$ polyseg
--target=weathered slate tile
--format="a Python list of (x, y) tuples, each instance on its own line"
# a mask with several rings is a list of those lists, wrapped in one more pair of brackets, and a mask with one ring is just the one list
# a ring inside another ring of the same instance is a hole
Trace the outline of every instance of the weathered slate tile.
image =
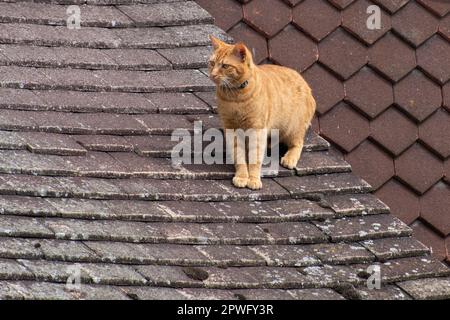
[(23, 296), (21, 293), (14, 289), (10, 282), (4, 281), (0, 281), (0, 299), (3, 300), (23, 300)]
[(390, 285), (385, 285), (378, 289), (369, 289), (363, 286), (355, 288), (352, 292), (355, 296), (355, 298), (362, 300), (396, 300), (394, 301), (403, 300), (412, 300), (406, 293), (396, 286)]
[(24, 138), (22, 133), (10, 131), (0, 131), (0, 149), (8, 149), (15, 150), (22, 149), (22, 150), (27, 148), (26, 140)]
[(223, 190), (222, 192), (228, 192), (230, 195), (227, 200), (234, 200), (232, 201), (241, 200), (261, 201), (270, 200), (284, 200), (290, 198), (289, 193), (282, 187), (272, 179), (268, 178), (266, 179), (262, 179), (263, 187), (262, 189), (255, 191), (248, 189), (237, 189), (232, 185), (231, 180), (223, 181), (216, 181), (214, 182), (219, 188)]
[(262, 266), (266, 265), (265, 259), (258, 255), (249, 248), (243, 246), (217, 245), (210, 245), (206, 246), (195, 246), (196, 249), (206, 257), (211, 265), (227, 267), (232, 266)]
[(37, 245), (40, 241), (32, 239), (16, 238), (0, 238), (0, 257), (3, 258), (14, 259), (18, 258), (27, 259), (35, 259), (42, 258), (43, 254)]
[[(140, 274), (144, 275), (147, 280), (149, 285), (153, 286), (170, 287), (182, 288), (189, 287), (204, 287), (202, 281), (194, 279), (190, 277), (183, 271), (183, 267), (169, 266), (144, 265), (146, 266), (137, 266), (136, 269)], [(202, 274), (205, 272), (204, 268), (192, 268), (196, 271), (199, 269)]]
[(295, 300), (344, 300), (344, 297), (339, 294), (338, 293), (331, 289), (322, 288), (320, 289), (311, 289), (291, 290), (287, 291), (293, 296)]
[(97, 262), (100, 260), (98, 256), (81, 242), (77, 241), (70, 241), (48, 240), (38, 240), (39, 246), (46, 260), (70, 261), (83, 262)]
[(425, 300), (440, 299), (450, 299), (450, 278), (446, 277), (442, 278), (429, 278), (396, 283), (398, 286), (404, 290), (409, 294), (415, 299)]
[(190, 300), (228, 300), (236, 300), (239, 298), (233, 292), (228, 290), (214, 289), (192, 288), (187, 288), (183, 289), (175, 289), (180, 293), (186, 298)]
[(284, 245), (271, 245), (269, 246), (253, 246), (248, 248), (261, 257), (262, 257), (268, 266), (286, 266), (297, 267), (315, 265), (320, 264), (320, 262), (306, 246)]
[(189, 68), (203, 68), (207, 66), (208, 59), (212, 52), (212, 47), (201, 46), (199, 47), (189, 47), (166, 49), (159, 49), (158, 52), (168, 60), (172, 63), (173, 67), (178, 69)]
[(371, 191), (371, 187), (363, 180), (351, 173), (344, 173), (340, 174), (333, 174), (313, 175), (297, 177), (275, 178), (275, 181), (288, 190), (293, 197), (304, 197), (309, 195), (313, 195), (318, 193), (329, 194), (362, 193)]
[(0, 259), (0, 279), (5, 280), (25, 280), (32, 279), (34, 278), (33, 274), (15, 260), (5, 259)]
[(214, 89), (213, 91), (212, 91), (198, 92), (194, 92), (194, 94), (206, 103), (208, 104), (212, 111), (216, 112), (217, 108), (216, 94)]
[(328, 150), (330, 151), (310, 152), (303, 152), (301, 158), (295, 168), (296, 174), (302, 176), (302, 175), (321, 174), (331, 173), (350, 172), (352, 167), (339, 155), (334, 151)]
[(27, 218), (12, 216), (0, 216), (0, 235), (6, 237), (23, 237), (44, 238), (48, 237), (53, 238), (54, 234), (51, 230), (44, 226), (43, 221), (35, 218)]
[(322, 262), (325, 264), (345, 264), (362, 263), (366, 263), (374, 261), (375, 257), (366, 249), (358, 244), (354, 243), (332, 243), (326, 243), (322, 244), (319, 244), (308, 246), (307, 249), (310, 252)]
[(307, 132), (305, 139), (304, 146), (304, 151), (322, 151), (330, 149), (330, 145), (328, 141), (321, 137), (311, 129), (310, 128)]
[(193, 246), (166, 244), (136, 244), (116, 242), (88, 241), (85, 244), (99, 255), (104, 262), (135, 264), (179, 265), (181, 266), (198, 265), (212, 265), (208, 258)]
[(153, 104), (157, 107), (159, 113), (179, 114), (198, 113), (205, 113), (209, 111), (208, 105), (191, 93), (184, 92), (182, 93), (153, 93), (145, 94), (145, 97)]
[(367, 240), (362, 242), (362, 245), (374, 254), (379, 260), (384, 261), (391, 259), (406, 257), (418, 256), (426, 254), (430, 251), (427, 247), (420, 242), (410, 237), (405, 237), (403, 238), (389, 238), (374, 240)]
[(79, 135), (71, 137), (79, 143), (86, 149), (91, 151), (114, 152), (131, 152), (134, 148), (132, 144), (128, 142), (125, 138), (121, 136), (107, 135)]
[(356, 215), (363, 215), (372, 214), (389, 213), (389, 208), (380, 200), (374, 195), (369, 193), (367, 194), (339, 195), (333, 196), (326, 196), (325, 200), (331, 207), (339, 216), (343, 215), (347, 216)]
[[(382, 283), (388, 283), (411, 280), (429, 277), (437, 277), (450, 275), (450, 269), (445, 265), (437, 260), (427, 256), (422, 257), (418, 257), (404, 258), (392, 260), (382, 263), (377, 263), (373, 265), (379, 265), (381, 278)], [(351, 267), (356, 270), (362, 277), (367, 277), (367, 266), (355, 265)]]
[(282, 244), (314, 243), (318, 243), (326, 241), (327, 239), (326, 235), (315, 226), (313, 224), (306, 222), (287, 222), (282, 224), (278, 223), (273, 223), (259, 224), (260, 228), (264, 230), (268, 235), (269, 239), (273, 239), (273, 243)]
[(32, 153), (49, 154), (66, 156), (73, 155), (86, 155), (87, 151), (85, 149), (69, 136), (65, 135), (48, 133), (30, 133), (22, 133), (22, 137), (26, 142), (27, 147)]
[(138, 300), (186, 300), (188, 299), (175, 288), (153, 287), (138, 287), (122, 287), (121, 290), (125, 292), (128, 296)]
[(148, 134), (167, 135), (171, 135), (175, 129), (189, 129), (193, 128), (189, 122), (180, 115), (174, 115), (152, 114), (145, 115), (137, 115), (133, 117), (145, 127)]
[(158, 207), (162, 209), (173, 221), (186, 222), (214, 222), (239, 221), (236, 219), (235, 221), (233, 218), (229, 219), (226, 214), (219, 209), (215, 207), (215, 203), (207, 202), (174, 201), (166, 201), (162, 202), (157, 202)]
[(193, 1), (184, 1), (186, 2), (160, 3), (141, 5), (140, 4), (129, 6), (119, 6), (118, 8), (134, 21), (135, 21), (137, 26), (161, 26), (182, 25), (208, 23), (213, 23), (213, 18), (203, 9)]
[(7, 215), (14, 215), (37, 216), (52, 216), (56, 215), (56, 211), (54, 207), (44, 198), (34, 197), (29, 197), (9, 195), (2, 195), (0, 198), (0, 214)]
[(35, 91), (24, 89), (20, 89), (0, 88), (0, 105), (2, 109), (34, 109), (36, 105), (42, 104), (42, 101), (35, 95)]
[(130, 267), (113, 264), (98, 264), (88, 263), (79, 264), (59, 262), (50, 262), (43, 260), (18, 260), (28, 269), (33, 273), (38, 280), (43, 281), (66, 282), (68, 278), (72, 275), (77, 268), (79, 268), (82, 283), (108, 284), (111, 285), (145, 285), (147, 281)]
[[(329, 218), (333, 216), (333, 212), (326, 208), (321, 207), (320, 205), (315, 202), (310, 201), (305, 199), (299, 199), (297, 200), (283, 200), (267, 202), (262, 203), (266, 210), (269, 209), (274, 211), (279, 214), (282, 220), (290, 220), (290, 219), (298, 221), (304, 220), (321, 219)], [(259, 213), (256, 214), (259, 216)]]
[[(116, 219), (124, 220), (147, 221), (157, 222), (168, 221), (172, 221), (177, 220), (159, 205), (159, 202), (151, 201), (131, 201), (113, 200), (109, 200), (105, 202), (105, 206), (107, 207), (109, 218)], [(112, 210), (110, 213), (108, 209)]]
[(169, 61), (162, 56), (155, 50), (135, 49), (116, 49), (112, 50), (101, 50), (102, 54), (108, 57), (115, 62), (116, 68), (120, 70), (167, 70), (171, 69), (171, 65)]
[(329, 287), (334, 288), (344, 283), (356, 285), (361, 283), (364, 281), (356, 274), (358, 273), (349, 266), (337, 265), (329, 265), (328, 264), (321, 266), (308, 266), (310, 267), (299, 268), (299, 272), (306, 276), (308, 280), (308, 285), (314, 288)]
[[(66, 90), (89, 91), (105, 91), (110, 88), (108, 83), (101, 75), (102, 72), (117, 72), (115, 71), (109, 71), (102, 70), (96, 71), (80, 69), (70, 69), (70, 71), (59, 68), (40, 68), (45, 76), (53, 82), (51, 85), (42, 85), (37, 89), (52, 90)], [(67, 75), (70, 74), (70, 77)]]
[(58, 90), (35, 90), (34, 93), (44, 102), (39, 104), (35, 109), (40, 110), (66, 111), (75, 112), (88, 112), (92, 113), (99, 112), (125, 113), (156, 112), (156, 109), (142, 94), (113, 92), (89, 92)]
[(2, 110), (0, 114), (0, 129), (5, 130), (16, 130), (20, 129), (25, 130), (34, 130), (37, 126), (36, 122), (34, 121), (32, 117), (28, 117), (29, 114), (24, 111), (8, 110)]
[(340, 219), (328, 220), (324, 222), (315, 222), (315, 225), (328, 235), (330, 236), (333, 242), (342, 241), (352, 241), (382, 238), (391, 237), (408, 236), (412, 234), (412, 230), (405, 224), (390, 214), (386, 214), (384, 215), (378, 215), (359, 217), (345, 217)]

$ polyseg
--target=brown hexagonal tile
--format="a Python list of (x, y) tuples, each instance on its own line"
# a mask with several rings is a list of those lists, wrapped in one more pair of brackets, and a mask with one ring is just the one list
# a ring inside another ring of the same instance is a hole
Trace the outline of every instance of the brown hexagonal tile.
[(360, 114), (347, 104), (343, 102), (341, 102), (323, 116), (319, 118), (321, 133), (325, 136), (348, 152), (355, 148), (359, 144), (369, 135), (369, 121), (364, 116)]
[(419, 218), (420, 212), (419, 197), (406, 186), (402, 184), (394, 179), (391, 179), (390, 181), (383, 185), (380, 189), (375, 192), (375, 195), (380, 198), (383, 202), (389, 206), (392, 214), (393, 214), (406, 223), (409, 224)]
[(411, 226), (413, 230), (413, 236), (415, 237), (424, 244), (429, 247), (434, 257), (440, 260), (444, 260), (446, 256), (445, 239), (438, 234), (435, 231), (419, 220), (416, 220)]
[(418, 192), (423, 194), (439, 180), (443, 177), (443, 163), (422, 146), (420, 144), (416, 143), (407, 150), (395, 160), (395, 170), (398, 177)]
[(374, 44), (369, 50), (369, 65), (371, 66), (386, 76), (393, 81), (396, 82), (406, 75), (409, 72), (416, 67), (416, 62), (415, 51), (407, 44), (395, 35), (392, 33), (388, 33), (381, 39)]
[(419, 130), (419, 136), (422, 141), (438, 153), (444, 158), (450, 157), (450, 113), (441, 108), (438, 111), (428, 118), (425, 122), (420, 125)]
[(244, 14), (244, 20), (261, 33), (270, 38), (276, 34), (292, 21), (292, 14), (291, 9), (288, 5), (281, 1), (265, 0), (259, 0), (255, 1), (252, 1), (243, 6)]
[(446, 239), (445, 244), (446, 242), (446, 250), (447, 258), (446, 260), (448, 264), (450, 261), (450, 237), (449, 235)]
[(318, 41), (319, 41), (325, 37), (334, 30), (341, 24), (341, 15), (339, 11), (325, 1), (309, 0), (305, 0), (293, 9), (293, 23), (306, 32)]
[(375, 117), (389, 107), (394, 102), (393, 89), (390, 83), (379, 76), (368, 67), (363, 67), (360, 71), (351, 78), (345, 82), (344, 87), (345, 87), (346, 99), (356, 106), (371, 118)]
[(233, 28), (228, 32), (236, 41), (240, 41), (244, 42), (253, 53), (255, 63), (260, 63), (264, 60), (268, 58), (267, 40), (261, 35), (254, 30), (246, 24), (241, 22)]
[(447, 15), (445, 18), (441, 19), (439, 26), (439, 34), (449, 41), (450, 41), (450, 15)]
[(329, 110), (344, 98), (344, 86), (342, 82), (334, 77), (331, 73), (324, 69), (320, 64), (316, 63), (313, 66), (303, 73), (305, 79), (312, 88), (313, 94), (316, 100), (317, 110), (321, 115)]
[(374, 3), (379, 5), (391, 13), (395, 13), (397, 11), (409, 2), (411, 0), (372, 0)]
[(417, 51), (417, 62), (420, 67), (428, 74), (442, 84), (446, 83), (450, 78), (450, 43), (445, 40), (439, 35), (435, 35), (425, 42)]
[(420, 4), (435, 14), (440, 16), (443, 17), (450, 11), (450, 6), (447, 0), (417, 0)]
[(429, 223), (442, 233), (442, 235), (447, 236), (450, 234), (450, 220), (448, 215), (450, 206), (450, 186), (442, 181), (434, 185), (426, 194), (422, 196), (420, 200), (421, 210), (421, 217)]
[(292, 68), (299, 72), (303, 71), (313, 64), (318, 59), (318, 52), (317, 45), (309, 38), (302, 33), (302, 32), (292, 25), (288, 25), (285, 29), (269, 40), (269, 54), (271, 59), (278, 64)]
[(439, 20), (427, 10), (420, 5), (413, 1), (411, 1), (397, 13), (396, 13), (392, 19), (392, 28), (406, 40), (416, 47), (417, 47), (437, 32), (439, 24)]
[(419, 121), (422, 121), (442, 105), (442, 99), (441, 88), (421, 72), (417, 70), (413, 70), (410, 74), (394, 86), (394, 97), (395, 101), (400, 107), (402, 109)]
[(340, 9), (344, 9), (345, 8), (355, 1), (356, 0), (328, 0), (329, 2), (335, 6)]
[(224, 30), (227, 31), (232, 27), (238, 23), (243, 17), (243, 12), (242, 7), (239, 3), (234, 0), (195, 0), (199, 5), (210, 13), (215, 19), (215, 24)]
[(370, 45), (383, 36), (386, 32), (390, 30), (391, 26), (391, 17), (382, 10), (380, 10), (381, 14), (381, 28), (372, 30), (368, 28), (367, 23), (368, 18), (371, 14), (366, 12), (373, 3), (367, 0), (359, 0), (346, 8), (342, 14), (343, 19), (342, 23), (343, 27), (355, 35), (361, 40)]
[(357, 147), (350, 153), (345, 156), (345, 158), (351, 165), (354, 172), (365, 180), (375, 189), (377, 189), (394, 176), (394, 166), (393, 159), (382, 150), (368, 140), (366, 140)]
[(328, 67), (343, 79), (347, 79), (365, 65), (368, 59), (367, 54), (367, 50), (363, 44), (362, 44), (341, 28), (339, 28), (332, 33), (319, 43), (319, 61)]
[(292, 7), (294, 7), (299, 3), (303, 1), (304, 0), (283, 0), (287, 3)]
[(418, 139), (418, 130), (416, 125), (404, 114), (395, 108), (390, 108), (370, 123), (371, 131), (371, 137), (388, 150), (394, 155), (397, 156), (405, 150)]
[(444, 162), (444, 172), (445, 178), (444, 178), (446, 182), (450, 184), (450, 158), (448, 159)]

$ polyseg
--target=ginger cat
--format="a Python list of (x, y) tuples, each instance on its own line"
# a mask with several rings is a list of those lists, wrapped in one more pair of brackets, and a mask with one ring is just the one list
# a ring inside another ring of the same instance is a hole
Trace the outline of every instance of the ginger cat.
[[(225, 132), (229, 129), (254, 129), (258, 130), (265, 129), (267, 133), (272, 129), (279, 129), (279, 141), (287, 145), (288, 150), (281, 160), (281, 165), (292, 170), (299, 160), (302, 152), (305, 134), (315, 113), (316, 104), (309, 86), (299, 73), (289, 68), (272, 65), (255, 65), (251, 53), (243, 43), (233, 45), (227, 44), (214, 37), (210, 36), (214, 51), (209, 61), (209, 76), (216, 85), (216, 91), (218, 106), (218, 112), (222, 121)], [(246, 187), (255, 190), (262, 188), (261, 175), (261, 169), (262, 157), (258, 157), (257, 161), (248, 162), (248, 148), (239, 144), (234, 139), (233, 144), (234, 151), (233, 156), (235, 167), (235, 175), (232, 182), (238, 188)], [(260, 148), (266, 149), (267, 135), (256, 143), (257, 154), (260, 154)], [(247, 156), (243, 158), (239, 154)]]

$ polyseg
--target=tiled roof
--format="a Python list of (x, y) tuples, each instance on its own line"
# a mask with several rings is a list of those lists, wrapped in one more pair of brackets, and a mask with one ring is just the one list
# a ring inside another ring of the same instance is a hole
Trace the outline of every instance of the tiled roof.
[[(450, 1), (432, 0), (195, 0), (216, 18), (216, 23), (236, 39), (244, 41), (255, 49), (257, 62), (271, 62), (292, 67), (302, 72), (311, 85), (318, 104), (316, 126), (320, 133), (341, 150), (357, 174), (369, 182), (379, 197), (391, 207), (392, 213), (414, 228), (417, 237), (433, 249), (433, 253), (438, 259), (450, 261), (450, 217), (449, 206), (450, 192), (449, 177), (450, 135)], [(369, 30), (366, 25), (369, 5), (378, 5), (381, 10), (381, 29)], [(441, 201), (428, 201), (438, 193), (442, 196)]]
[[(69, 30), (64, 25), (68, 0), (47, 2), (0, 2), (0, 41), (1, 45), (0, 102), (0, 298), (111, 299), (376, 299), (445, 298), (450, 296), (449, 268), (431, 257), (427, 248), (411, 236), (413, 230), (389, 213), (389, 209), (371, 193), (371, 187), (353, 173), (340, 154), (313, 132), (309, 133), (302, 159), (295, 170), (281, 170), (277, 175), (264, 178), (264, 188), (258, 192), (234, 189), (229, 181), (234, 169), (224, 165), (172, 165), (169, 157), (173, 143), (169, 137), (174, 128), (193, 129), (193, 121), (201, 119), (208, 128), (220, 126), (215, 111), (213, 87), (204, 71), (209, 33), (225, 38), (205, 11), (191, 1), (145, 1), (141, 4), (124, 0), (89, 1), (80, 8), (83, 19), (81, 30)], [(370, 274), (368, 266), (380, 265), (382, 290), (369, 290), (365, 283)], [(66, 281), (75, 279), (78, 271), (81, 279), (80, 290), (67, 290)], [(275, 26), (265, 25), (262, 29), (271, 35)], [(429, 200), (441, 195), (439, 187)], [(347, 105), (346, 112), (356, 112)]]

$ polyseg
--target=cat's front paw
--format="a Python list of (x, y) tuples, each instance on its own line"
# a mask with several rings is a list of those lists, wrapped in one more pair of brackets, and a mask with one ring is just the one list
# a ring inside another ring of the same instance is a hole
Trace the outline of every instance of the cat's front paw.
[(246, 187), (248, 182), (248, 178), (246, 177), (239, 177), (235, 176), (232, 180), (233, 185), (238, 188), (244, 188)]
[(299, 159), (295, 157), (291, 157), (287, 155), (281, 158), (281, 165), (286, 168), (291, 170), (295, 168), (297, 164), (298, 160)]
[(249, 178), (247, 185), (248, 188), (252, 190), (258, 190), (262, 188), (262, 182), (260, 178), (251, 178), (253, 177)]

